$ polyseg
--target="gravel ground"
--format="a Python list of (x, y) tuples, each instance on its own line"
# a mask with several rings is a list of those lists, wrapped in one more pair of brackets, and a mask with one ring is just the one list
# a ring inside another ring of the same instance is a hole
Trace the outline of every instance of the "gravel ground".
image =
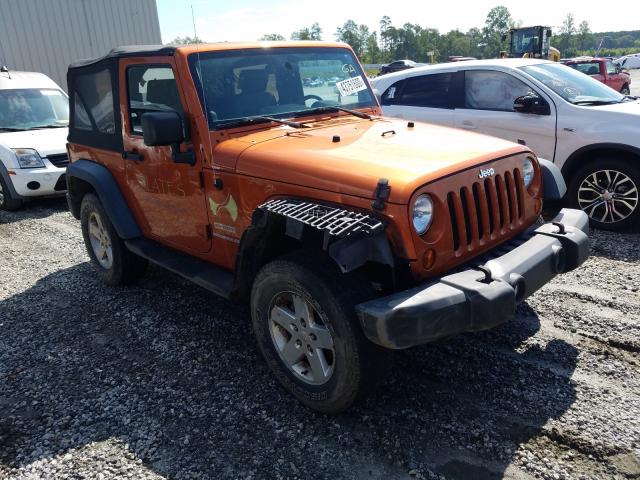
[(382, 390), (364, 404), (338, 417), (325, 417), (306, 410), (276, 384), (256, 350), (250, 329), (248, 308), (224, 301), (155, 267), (137, 287), (108, 288), (98, 282), (88, 263), (78, 223), (67, 213), (64, 201), (41, 201), (18, 213), (0, 213), (0, 478), (34, 479), (185, 478), (300, 479), (318, 478), (577, 479), (640, 478), (640, 233), (593, 233), (593, 256), (582, 268), (551, 283), (518, 308), (517, 319), (497, 329), (399, 353), (392, 374)]

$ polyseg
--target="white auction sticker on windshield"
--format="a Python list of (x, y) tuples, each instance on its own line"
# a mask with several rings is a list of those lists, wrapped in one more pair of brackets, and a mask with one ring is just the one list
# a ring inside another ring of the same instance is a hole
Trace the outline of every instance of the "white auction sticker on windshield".
[(342, 96), (348, 96), (363, 90), (366, 90), (367, 87), (361, 76), (356, 76), (336, 83), (336, 87)]

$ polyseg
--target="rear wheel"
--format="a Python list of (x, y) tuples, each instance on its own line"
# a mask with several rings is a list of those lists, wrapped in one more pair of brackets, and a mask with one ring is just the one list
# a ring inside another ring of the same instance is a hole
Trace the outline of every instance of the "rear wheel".
[(364, 397), (382, 381), (390, 364), (390, 352), (366, 340), (355, 315), (354, 306), (372, 296), (361, 277), (341, 274), (329, 259), (308, 252), (287, 256), (267, 264), (257, 275), (252, 289), (251, 306), (253, 325), (259, 348), (269, 366), (280, 383), (303, 404), (319, 412), (333, 414), (342, 412)]
[(11, 211), (20, 208), (22, 204), (22, 200), (13, 198), (3, 178), (0, 175), (0, 209), (2, 210)]
[(602, 229), (611, 230), (619, 230), (633, 225), (637, 225), (640, 220), (640, 203), (639, 199), (640, 185), (640, 168), (630, 161), (601, 159), (591, 163), (574, 174), (569, 186), (569, 202), (573, 207), (582, 209), (589, 216), (592, 226)]
[(99, 199), (91, 193), (84, 195), (81, 206), (81, 226), (86, 248), (93, 266), (101, 280), (110, 285), (115, 285), (131, 283), (143, 275), (148, 264), (146, 260), (130, 252), (115, 230), (104, 210)]

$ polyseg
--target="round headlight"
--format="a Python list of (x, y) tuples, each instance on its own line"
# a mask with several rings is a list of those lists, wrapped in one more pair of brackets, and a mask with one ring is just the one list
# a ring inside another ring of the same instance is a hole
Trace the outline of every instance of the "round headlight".
[(533, 179), (535, 170), (534, 171), (534, 166), (532, 161), (528, 158), (524, 160), (523, 167), (523, 179), (525, 187), (528, 187), (531, 183)]
[(417, 234), (420, 235), (424, 234), (428, 229), (431, 224), (433, 215), (433, 204), (431, 198), (427, 195), (420, 195), (416, 200), (413, 206), (412, 213), (412, 220), (413, 226)]

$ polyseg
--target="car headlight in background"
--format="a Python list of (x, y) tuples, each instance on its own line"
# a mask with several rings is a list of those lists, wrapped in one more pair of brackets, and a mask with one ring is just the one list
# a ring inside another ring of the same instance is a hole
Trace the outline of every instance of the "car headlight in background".
[(412, 222), (415, 230), (418, 235), (423, 235), (428, 229), (431, 224), (433, 216), (433, 203), (431, 199), (428, 195), (423, 194), (423, 195), (418, 196), (414, 203), (412, 210)]
[(17, 157), (21, 169), (36, 168), (41, 168), (46, 167), (42, 159), (36, 150), (30, 149), (13, 149)]
[(523, 179), (525, 187), (528, 187), (531, 183), (533, 179), (535, 171), (533, 163), (530, 158), (526, 158), (523, 164)]

